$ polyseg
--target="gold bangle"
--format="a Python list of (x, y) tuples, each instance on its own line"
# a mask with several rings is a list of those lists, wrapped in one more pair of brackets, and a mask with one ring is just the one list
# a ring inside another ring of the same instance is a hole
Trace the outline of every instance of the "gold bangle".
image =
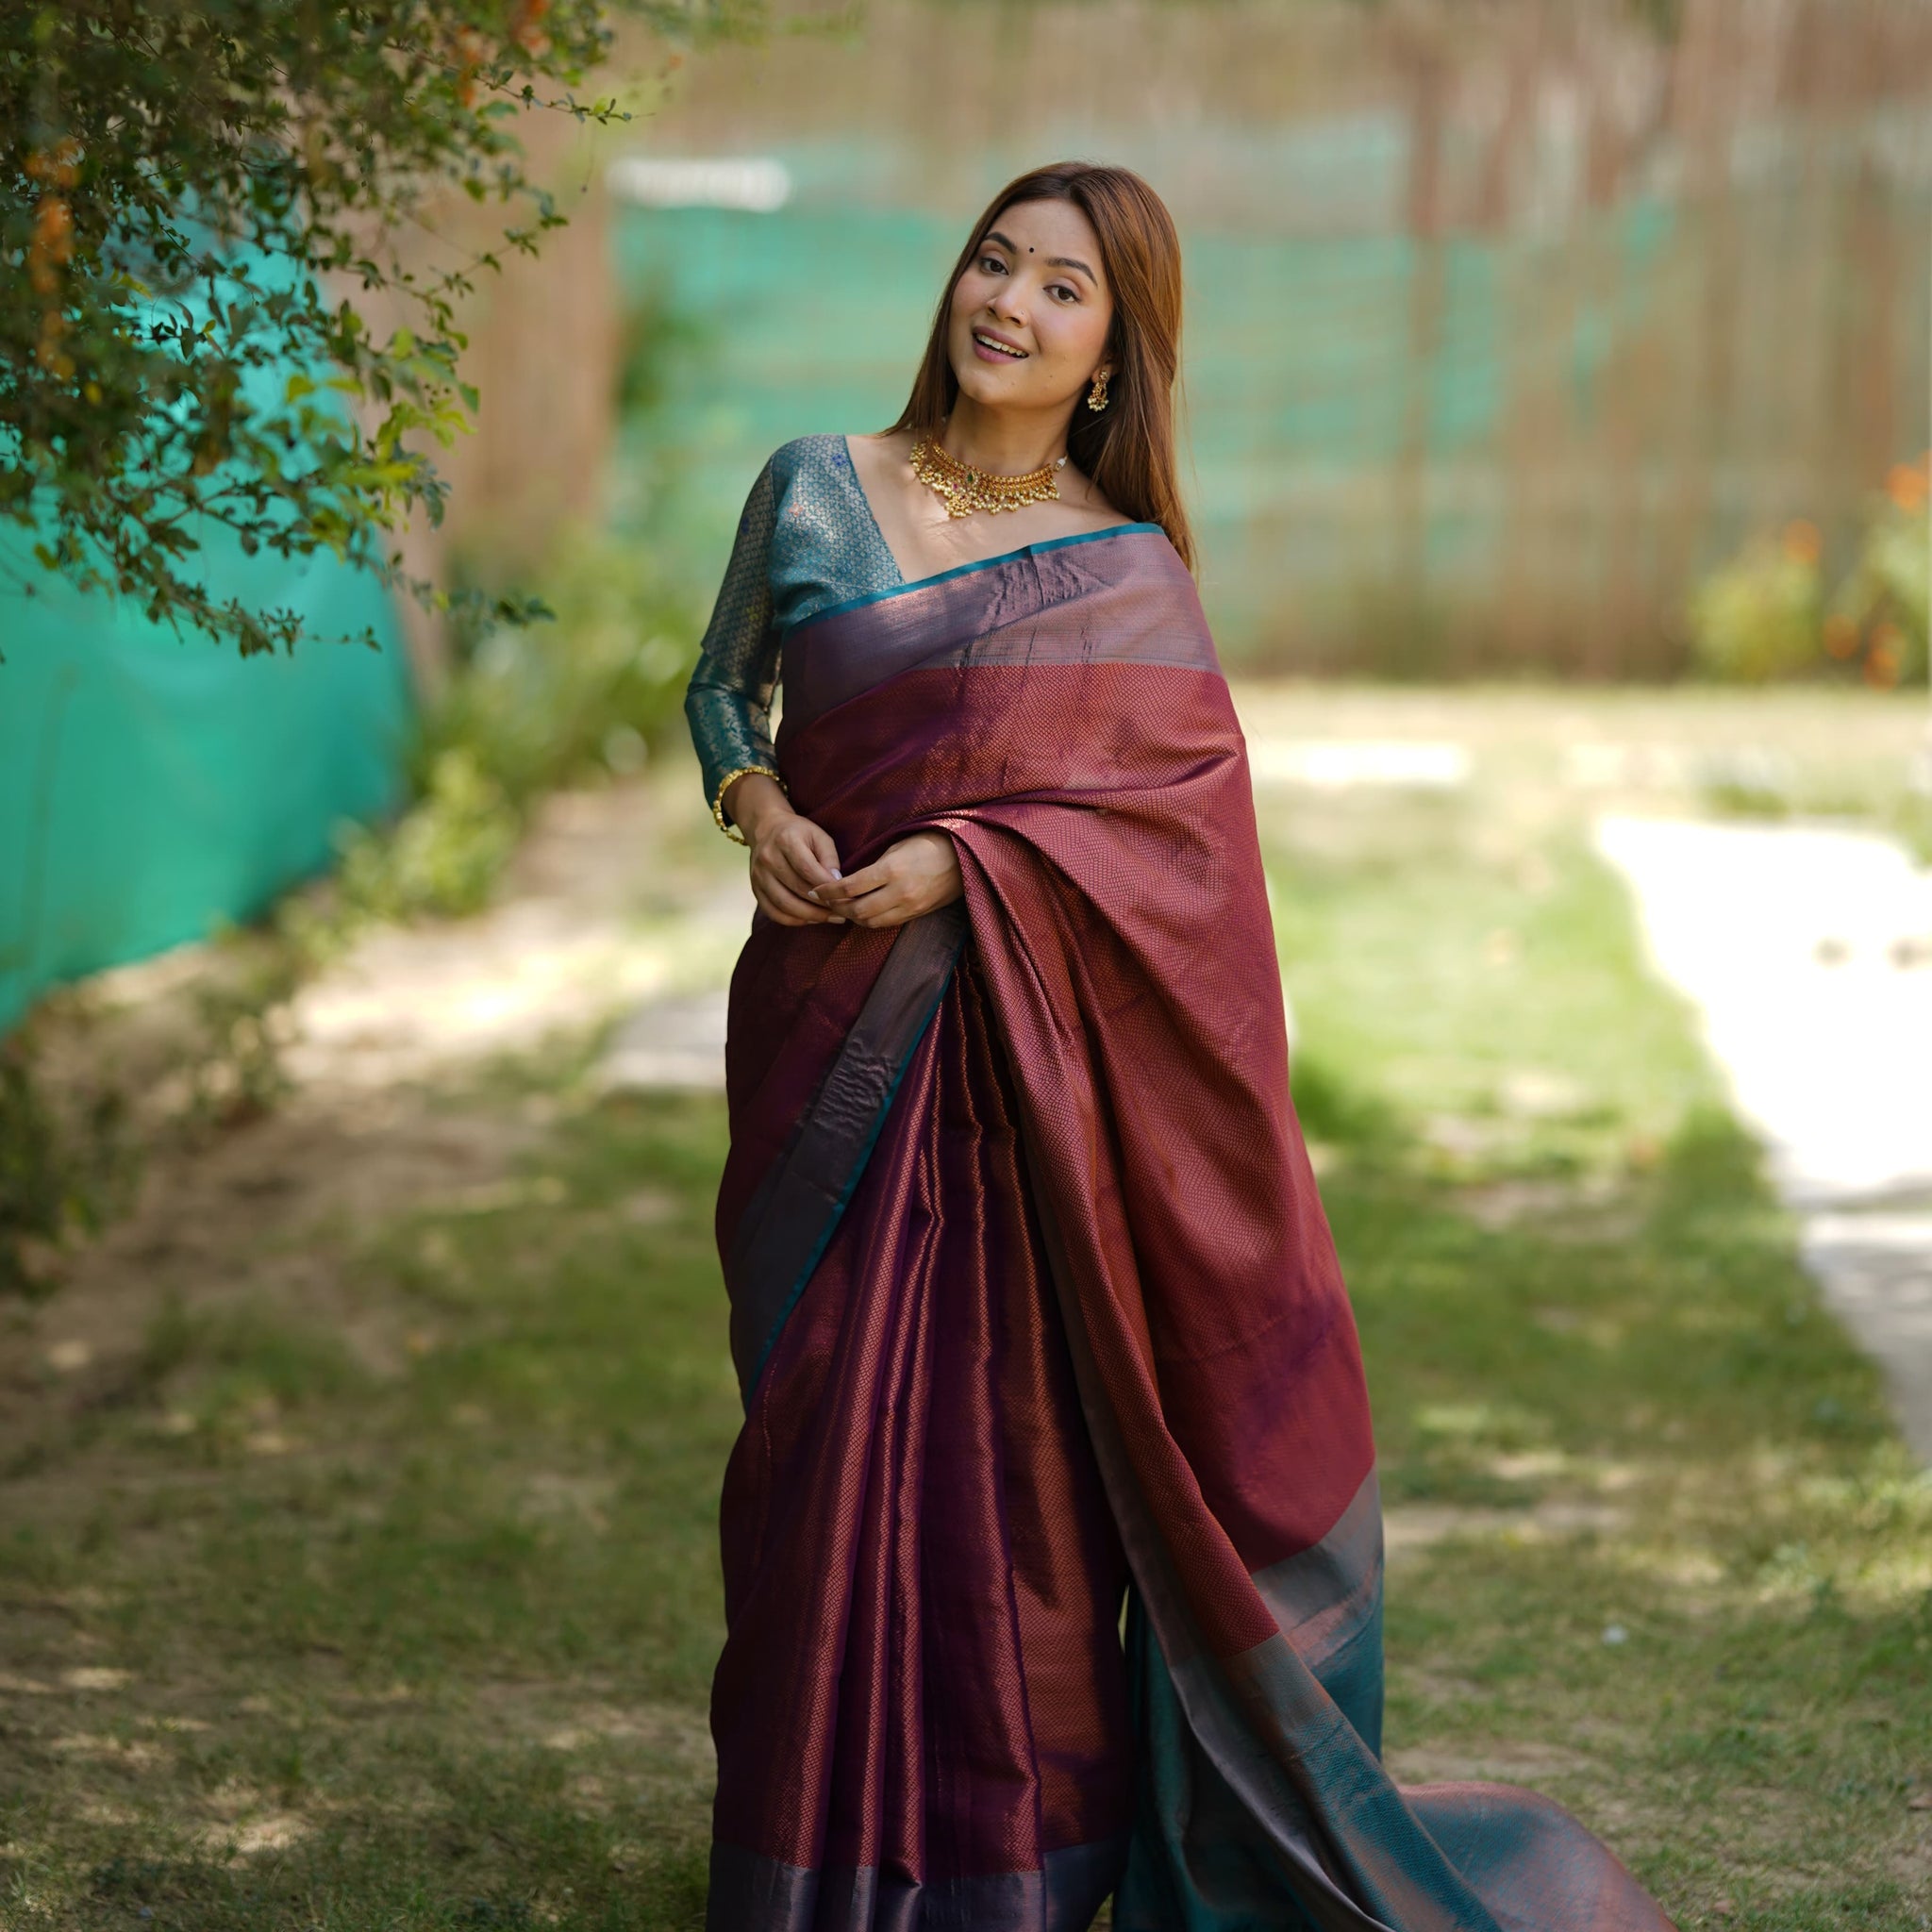
[(718, 828), (727, 836), (743, 846), (749, 843), (736, 824), (726, 821), (723, 808), (724, 794), (738, 778), (754, 774), (769, 776), (780, 785), (781, 791), (786, 790), (783, 778), (776, 770), (767, 764), (754, 764), (734, 769), (724, 775), (714, 791), (711, 808)]

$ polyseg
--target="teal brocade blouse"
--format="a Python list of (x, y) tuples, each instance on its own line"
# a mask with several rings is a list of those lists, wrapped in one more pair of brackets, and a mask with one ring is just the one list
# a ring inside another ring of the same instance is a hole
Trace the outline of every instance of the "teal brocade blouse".
[(718, 797), (724, 784), (749, 768), (777, 772), (769, 719), (784, 636), (792, 626), (838, 603), (898, 586), (904, 580), (858, 481), (842, 434), (810, 434), (781, 444), (762, 466), (743, 505), (728, 566), (684, 697), (685, 713), (703, 771), (706, 792), (721, 825), (728, 823)]

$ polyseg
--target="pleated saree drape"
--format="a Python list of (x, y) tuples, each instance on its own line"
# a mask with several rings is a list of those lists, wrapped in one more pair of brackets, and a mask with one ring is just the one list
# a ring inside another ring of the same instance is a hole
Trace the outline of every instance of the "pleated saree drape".
[(1284, 1017), (1243, 745), (1191, 579), (1158, 526), (1140, 523), (1030, 547), (823, 611), (788, 633), (779, 757), (794, 806), (831, 832), (848, 872), (921, 826), (952, 836), (965, 898), (892, 931), (756, 921), (732, 982), (726, 1071), (732, 1138), (716, 1220), (746, 1420), (726, 1471), (722, 1524), (728, 1632), (711, 1705), (719, 1770), (708, 1911), (712, 1932), (1076, 1932), (1111, 1892), (1122, 1932), (1318, 1926), (1324, 1932), (1649, 1932), (1669, 1923), (1612, 1856), (1565, 1811), (1527, 1791), (1489, 1783), (1397, 1788), (1381, 1768), (1381, 1519), (1357, 1336), (1289, 1092)]

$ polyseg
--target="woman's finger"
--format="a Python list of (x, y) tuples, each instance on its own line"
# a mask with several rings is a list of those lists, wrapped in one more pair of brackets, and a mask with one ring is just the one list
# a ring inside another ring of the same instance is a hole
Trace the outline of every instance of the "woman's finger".
[(813, 887), (838, 880), (841, 875), (836, 843), (828, 833), (810, 820), (800, 819), (792, 829), (794, 842), (801, 848), (797, 855), (797, 868)]
[(790, 891), (815, 905), (824, 903), (814, 897), (815, 881), (802, 872), (794, 861), (794, 855), (775, 843), (762, 855), (767, 874)]
[(855, 899), (868, 891), (876, 890), (893, 881), (898, 876), (890, 852), (878, 860), (832, 883), (821, 887), (817, 893), (821, 904), (849, 906)]
[(830, 848), (831, 841), (822, 836), (816, 842), (806, 836), (808, 828), (802, 823), (788, 826), (773, 850), (783, 858), (808, 890), (836, 881), (839, 875), (835, 849), (828, 859), (820, 847)]
[(844, 923), (837, 916), (805, 897), (767, 872), (762, 877), (754, 880), (755, 894), (773, 916), (777, 917), (782, 913), (791, 924)]
[(850, 917), (861, 923), (877, 923), (882, 917), (889, 918), (907, 909), (913, 902), (910, 894), (896, 880), (842, 904), (841, 908)]

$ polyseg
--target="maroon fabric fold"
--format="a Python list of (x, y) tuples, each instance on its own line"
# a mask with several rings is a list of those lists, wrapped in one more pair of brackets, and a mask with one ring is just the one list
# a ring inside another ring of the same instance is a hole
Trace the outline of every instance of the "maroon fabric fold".
[[(848, 872), (922, 826), (952, 837), (963, 874), (966, 939), (900, 1069), (835, 1225), (753, 1380), (722, 1504), (728, 1633), (712, 1696), (719, 1758), (711, 1932), (869, 1932), (885, 1924), (1013, 1932), (1082, 1928), (1126, 1872), (1125, 1924), (1223, 1927), (1272, 1923), (1414, 1932), (1655, 1932), (1668, 1924), (1607, 1851), (1556, 1807), (1494, 1786), (1404, 1797), (1379, 1767), (1381, 1543), (1372, 1429), (1356, 1327), (1289, 1090), (1285, 1019), (1243, 741), (1190, 577), (1163, 536), (1135, 527), (1045, 557), (1030, 552), (814, 620), (788, 639), (788, 717), (776, 742), (792, 804), (831, 834)], [(727, 1060), (733, 1141), (718, 1206), (723, 1254), (809, 1121), (896, 945), (941, 957), (926, 934), (779, 926), (759, 915), (734, 976)], [(1130, 1694), (1117, 1623), (1129, 1576), (1155, 1640), (1156, 1692)]]
[[(1125, 1564), (1088, 1444), (1024, 1183), (1011, 1084), (996, 1047), (976, 967), (963, 959), (914, 1054), (851, 1201), (760, 1375), (727, 1471), (722, 1508), (728, 1635), (713, 1690), (718, 1840), (801, 1871), (870, 1870), (902, 1888), (1042, 1871), (1049, 1853), (1123, 1839), (1130, 1814), (1132, 1757), (1117, 1633)], [(790, 930), (759, 921), (733, 1002), (733, 1025), (753, 1014), (793, 1098), (812, 1084), (803, 1062), (811, 991), (756, 964), (792, 948)], [(1117, 1855), (1085, 1887), (1083, 1925), (1119, 1874)], [(744, 1107), (757, 1115), (772, 1090), (758, 1081)]]

